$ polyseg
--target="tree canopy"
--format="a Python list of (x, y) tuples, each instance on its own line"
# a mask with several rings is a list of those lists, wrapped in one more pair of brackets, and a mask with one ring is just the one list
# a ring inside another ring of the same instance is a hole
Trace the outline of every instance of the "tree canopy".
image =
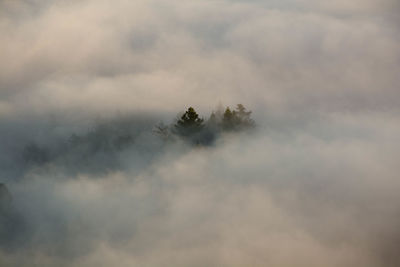
[(250, 116), (252, 112), (251, 111), (247, 111), (245, 107), (241, 104), (237, 104), (236, 110), (231, 111), (229, 107), (227, 107), (223, 115), (222, 122), (222, 126), (224, 130), (232, 131), (233, 130), (242, 130), (250, 128), (253, 128), (255, 125), (254, 121), (250, 118)]
[(176, 123), (174, 126), (177, 133), (183, 136), (188, 136), (196, 133), (202, 130), (204, 126), (203, 121), (204, 123), (204, 119), (200, 118), (196, 111), (195, 111), (193, 107), (189, 107), (188, 109), (181, 117)]
[(183, 114), (179, 116), (175, 123), (171, 126), (167, 126), (162, 123), (155, 126), (154, 132), (164, 140), (176, 139), (173, 137), (181, 137), (195, 144), (211, 144), (222, 132), (234, 132), (246, 130), (254, 128), (255, 124), (251, 117), (252, 112), (247, 110), (242, 104), (237, 104), (236, 108), (232, 111), (229, 106), (224, 109), (220, 103), (216, 111), (212, 111), (208, 120), (205, 120), (199, 116), (193, 107), (189, 107)]

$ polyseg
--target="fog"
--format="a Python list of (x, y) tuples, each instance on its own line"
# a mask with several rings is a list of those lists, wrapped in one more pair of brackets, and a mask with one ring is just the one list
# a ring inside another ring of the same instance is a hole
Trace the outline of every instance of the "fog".
[[(0, 170), (0, 190), (0, 266), (328, 266), (398, 266), (400, 241), (400, 182), (398, 178), (400, 151), (400, 90), (399, 3), (393, 0), (323, 1), (306, 0), (142, 1), (96, 1), (2, 0), (0, 4)], [(177, 114), (192, 105), (205, 120), (219, 103), (232, 107), (241, 102), (250, 110), (258, 127), (252, 132), (223, 133), (210, 145), (194, 145), (178, 138), (172, 141), (165, 141), (154, 133), (154, 126), (159, 123), (173, 124)]]

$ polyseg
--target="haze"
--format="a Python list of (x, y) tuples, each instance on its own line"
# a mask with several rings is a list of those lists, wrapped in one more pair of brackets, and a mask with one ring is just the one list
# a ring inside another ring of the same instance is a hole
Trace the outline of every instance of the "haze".
[[(254, 266), (395, 267), (400, 265), (400, 182), (399, 177), (400, 139), (400, 4), (395, 0), (318, 1), (314, 0), (223, 0), (219, 1), (101, 0), (64, 1), (36, 0), (0, 0), (0, 182), (6, 186), (12, 198), (6, 213), (0, 209), (0, 266), (121, 266)], [(250, 109), (257, 126), (254, 132), (222, 134), (212, 146), (194, 146), (183, 141), (165, 142), (154, 134), (153, 127), (160, 122), (172, 125), (177, 114), (192, 105), (206, 120), (219, 103), (232, 107), (240, 103)], [(131, 141), (114, 149), (98, 151), (90, 149), (92, 143), (123, 133), (132, 136)], [(82, 141), (82, 146), (70, 147), (72, 137)], [(50, 152), (43, 157), (40, 148)]]

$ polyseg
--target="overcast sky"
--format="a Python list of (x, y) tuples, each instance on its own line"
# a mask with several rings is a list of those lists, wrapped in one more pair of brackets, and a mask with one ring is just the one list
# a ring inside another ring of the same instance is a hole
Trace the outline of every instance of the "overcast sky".
[[(81, 1), (19, 0), (0, 0), (0, 182), (5, 182), (13, 196), (13, 204), (23, 223), (13, 229), (21, 235), (8, 234), (0, 245), (0, 263), (7, 266), (158, 266), (354, 266), (378, 267), (399, 265), (400, 230), (399, 159), (400, 153), (400, 2), (396, 0), (247, 0), (167, 0), (85, 0)], [(192, 105), (205, 118), (218, 103), (233, 106), (240, 102), (252, 111), (258, 130), (251, 135), (222, 136), (213, 148), (191, 148), (181, 142), (164, 147), (151, 132), (152, 125), (161, 120), (170, 123), (178, 112)], [(51, 148), (75, 132), (84, 135), (100, 119), (116, 120), (122, 115), (131, 117), (129, 124), (137, 135), (134, 145), (115, 155), (96, 155), (89, 165), (71, 163), (80, 153), (75, 151), (44, 167), (22, 168), (18, 159), (23, 147), (31, 141)], [(103, 166), (114, 166), (105, 172)]]

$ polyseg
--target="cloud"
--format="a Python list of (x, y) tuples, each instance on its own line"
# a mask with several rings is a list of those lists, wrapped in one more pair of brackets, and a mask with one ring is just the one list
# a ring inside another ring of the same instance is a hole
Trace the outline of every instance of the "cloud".
[[(362, 122), (340, 117), (318, 125), (341, 132), (327, 140), (309, 130), (297, 132), (294, 137), (275, 133), (225, 137), (216, 148), (181, 149), (178, 144), (170, 148), (150, 165), (137, 172), (131, 165), (138, 161), (139, 155), (127, 153), (124, 167), (103, 176), (81, 175), (73, 179), (57, 178), (54, 173), (28, 173), (23, 181), (9, 185), (15, 198), (14, 202), (32, 230), (19, 249), (5, 255), (4, 260), (28, 266), (33, 261), (17, 262), (21, 255), (41, 255), (34, 259), (42, 265), (105, 266), (112, 264), (156, 266), (165, 263), (172, 266), (209, 265), (279, 264), (284, 266), (303, 265), (348, 266), (359, 264), (367, 266), (394, 266), (399, 262), (396, 254), (398, 231), (398, 187), (396, 158), (399, 152), (391, 145), (399, 131), (398, 126), (388, 133), (373, 134), (375, 123), (368, 127)], [(354, 133), (343, 136), (343, 132), (353, 129)], [(381, 124), (390, 126), (391, 122), (383, 120)], [(361, 127), (365, 135), (356, 134)]]
[[(0, 1), (0, 26), (2, 59), (0, 67), (0, 177), (13, 195), (12, 207), (0, 216), (0, 265), (11, 266), (245, 266), (399, 266), (399, 225), (398, 138), (400, 131), (398, 78), (400, 59), (397, 2), (392, 0), (338, 1), (291, 0), (285, 1), (112, 1), (31, 1)], [(152, 126), (159, 121), (171, 122), (176, 113), (191, 105), (205, 118), (220, 100), (225, 106), (242, 103), (252, 111), (259, 130), (251, 134), (222, 136), (213, 147), (192, 147), (180, 142), (164, 144), (152, 134)], [(117, 145), (127, 133), (135, 137), (121, 148)], [(27, 161), (26, 150), (30, 143), (33, 151)], [(78, 142), (71, 141), (71, 134), (76, 134)], [(96, 140), (108, 141), (98, 147)]]
[[(223, 1), (218, 3), (209, 1), (180, 3), (172, 1), (165, 3), (154, 1), (118, 1), (111, 5), (106, 1), (54, 2), (29, 2), (37, 8), (25, 8), (32, 13), (22, 19), (18, 16), (2, 16), (2, 31), (7, 38), (0, 44), (5, 57), (1, 66), (2, 98), (9, 103), (8, 112), (24, 109), (53, 111), (58, 108), (69, 109), (78, 107), (96, 112), (111, 111), (117, 106), (123, 110), (147, 109), (154, 110), (158, 104), (159, 99), (163, 99), (167, 107), (158, 107), (163, 110), (180, 108), (182, 102), (191, 102), (205, 109), (209, 108), (209, 99), (216, 96), (229, 102), (241, 99), (252, 105), (267, 105), (274, 109), (286, 109), (294, 107), (300, 109), (315, 108), (325, 110), (388, 108), (396, 109), (399, 50), (397, 44), (398, 31), (395, 23), (379, 19), (386, 16), (380, 10), (389, 11), (390, 1), (380, 4), (373, 1), (351, 4), (340, 2), (332, 4), (308, 1), (260, 2)], [(345, 16), (335, 15), (336, 10), (345, 10), (349, 13)]]

